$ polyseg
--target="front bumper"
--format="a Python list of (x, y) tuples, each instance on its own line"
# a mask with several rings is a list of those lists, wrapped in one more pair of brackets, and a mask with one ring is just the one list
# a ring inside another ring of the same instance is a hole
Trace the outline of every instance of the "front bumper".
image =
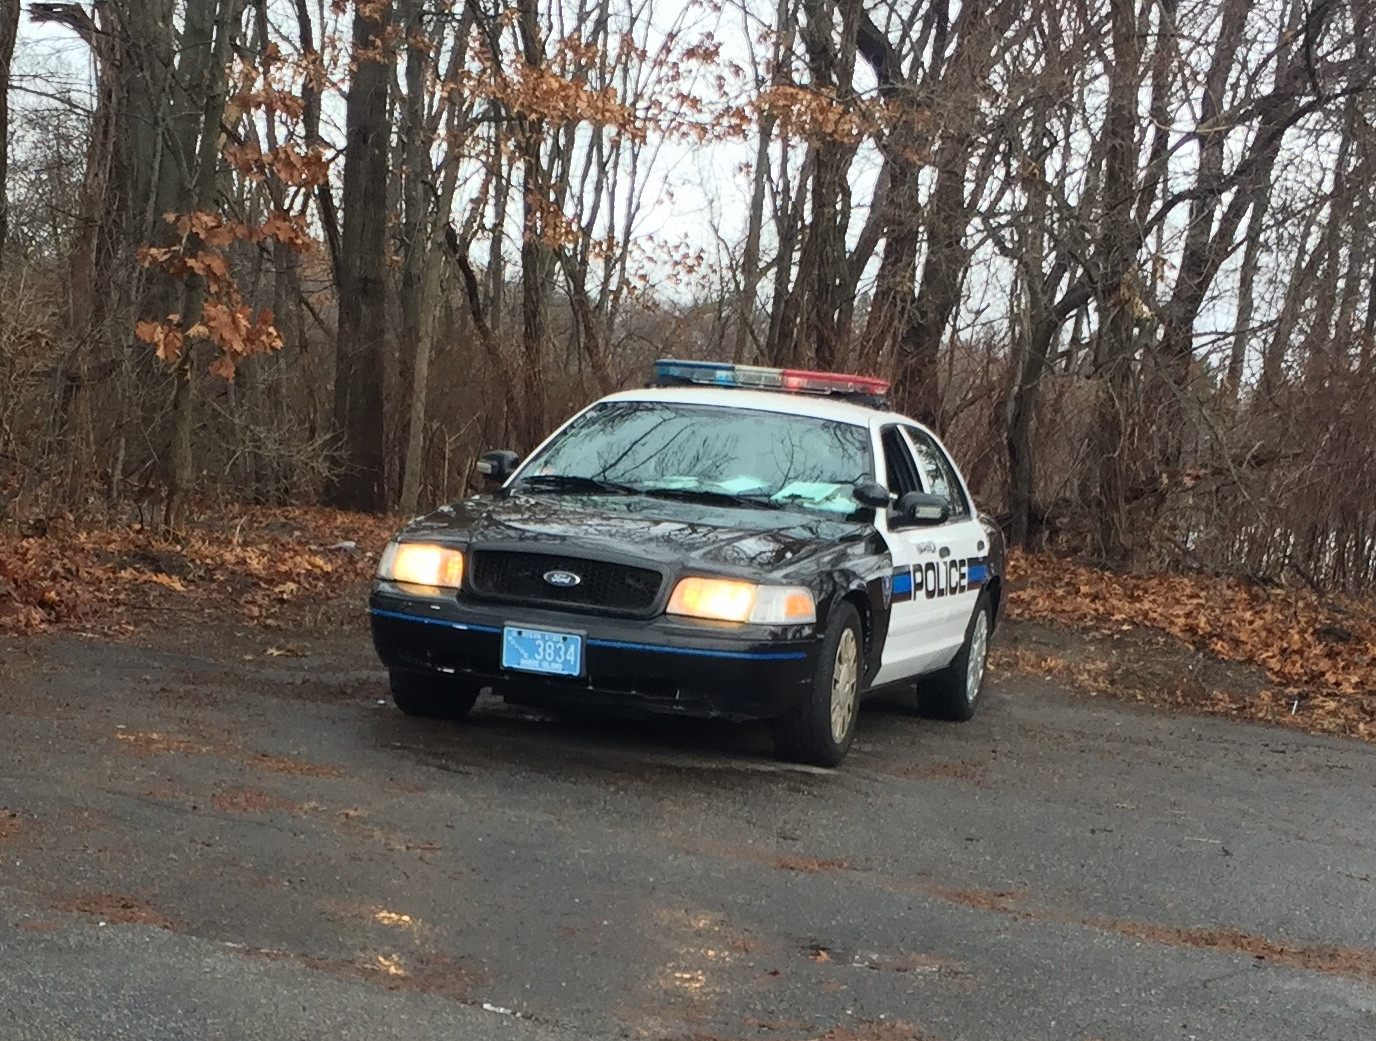
[[(373, 641), (379, 657), (389, 669), (456, 676), (490, 687), (510, 702), (547, 707), (601, 708), (630, 714), (666, 714), (743, 720), (779, 716), (797, 707), (808, 694), (820, 642), (810, 626), (785, 629), (682, 621), (661, 616), (650, 619), (623, 619), (521, 607), (412, 596), (390, 583), (380, 583), (369, 601)], [(584, 675), (578, 678), (548, 677), (501, 668), (502, 629), (506, 624), (584, 634)]]

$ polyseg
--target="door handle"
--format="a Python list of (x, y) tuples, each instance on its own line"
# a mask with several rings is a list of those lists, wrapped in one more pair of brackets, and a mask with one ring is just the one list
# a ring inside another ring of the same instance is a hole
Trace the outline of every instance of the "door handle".
[(951, 554), (951, 549), (947, 546), (941, 546), (938, 551), (939, 557), (943, 559), (948, 558)]

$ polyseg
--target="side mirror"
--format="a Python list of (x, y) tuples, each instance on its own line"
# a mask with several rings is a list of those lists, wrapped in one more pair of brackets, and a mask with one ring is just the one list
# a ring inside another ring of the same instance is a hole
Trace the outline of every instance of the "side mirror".
[(875, 508), (887, 508), (890, 503), (890, 494), (884, 486), (876, 481), (864, 480), (855, 484), (852, 490), (852, 494), (855, 500), (863, 506)]
[(941, 524), (950, 518), (950, 507), (945, 499), (938, 496), (920, 492), (909, 492), (900, 497), (897, 505), (898, 511), (904, 521), (923, 526)]
[(495, 450), (484, 453), (478, 460), (475, 468), (489, 486), (494, 487), (501, 485), (514, 473), (520, 461), (520, 457), (515, 452), (507, 450)]

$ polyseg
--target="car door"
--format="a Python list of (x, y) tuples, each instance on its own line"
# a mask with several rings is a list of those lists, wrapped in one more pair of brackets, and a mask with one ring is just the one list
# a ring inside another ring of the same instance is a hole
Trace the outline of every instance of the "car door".
[(984, 580), (988, 554), (987, 537), (965, 486), (947, 452), (937, 439), (922, 427), (903, 423), (902, 431), (911, 449), (926, 492), (947, 500), (949, 516), (945, 523), (925, 529), (926, 536), (936, 546), (935, 559), (924, 560), (921, 580), (914, 574), (914, 590), (935, 604), (935, 624), (940, 627), (942, 646), (958, 648), (962, 643)]
[[(891, 508), (875, 519), (892, 556), (890, 619), (879, 670), (873, 682), (878, 685), (919, 675), (946, 664), (955, 653), (960, 642), (952, 642), (948, 605), (943, 598), (926, 594), (927, 587), (936, 588), (940, 546), (934, 534), (940, 527), (918, 525)], [(927, 491), (909, 441), (897, 422), (880, 427), (879, 438), (884, 483), (895, 499), (909, 492)]]

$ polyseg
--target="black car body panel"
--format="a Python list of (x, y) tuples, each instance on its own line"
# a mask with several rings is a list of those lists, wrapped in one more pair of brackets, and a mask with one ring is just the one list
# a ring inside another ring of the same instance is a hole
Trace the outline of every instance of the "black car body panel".
[(799, 510), (773, 511), (718, 507), (639, 496), (499, 493), (442, 508), (410, 524), (400, 537), (405, 540), (442, 542), (460, 546), (483, 544), (519, 544), (527, 548), (577, 546), (591, 554), (620, 558), (629, 554), (641, 560), (678, 568), (688, 563), (708, 573), (789, 581), (794, 573), (809, 573), (817, 557), (831, 547), (865, 541), (869, 532), (877, 550), (883, 545), (870, 525)]
[(499, 666), (502, 628), (513, 618), (510, 608), (445, 604), (422, 615), (413, 599), (384, 585), (373, 594), (371, 616), (374, 643), (388, 668), (439, 672), (497, 688), (508, 701), (552, 707), (595, 706), (626, 711), (745, 719), (781, 715), (807, 688), (815, 663), (815, 641), (808, 627), (786, 631), (762, 627), (680, 623), (661, 618), (647, 620), (611, 619), (532, 609), (518, 612), (522, 625), (581, 634), (586, 642), (584, 675), (573, 679), (507, 671)]
[[(782, 715), (807, 694), (829, 609), (843, 597), (852, 598), (867, 623), (867, 674), (877, 671), (888, 606), (881, 589), (892, 565), (886, 545), (868, 517), (838, 518), (800, 509), (768, 510), (712, 506), (641, 496), (498, 493), (446, 507), (413, 522), (399, 536), (399, 540), (444, 544), (464, 551), (469, 561), (458, 596), (423, 595), (397, 583), (379, 581), (370, 600), (373, 638), (380, 658), (391, 669), (445, 674), (497, 688), (509, 701), (547, 705), (595, 705), (619, 710), (742, 719)], [(739, 578), (808, 588), (818, 604), (816, 624), (778, 626), (702, 621), (663, 614), (675, 582), (686, 575)], [(586, 664), (579, 678), (555, 678), (504, 670), (500, 664), (501, 631), (507, 623), (584, 635)], [(579, 602), (555, 587), (536, 589), (528, 579), (545, 560), (554, 569), (615, 570), (594, 602)], [(625, 592), (623, 572), (634, 572), (636, 601)], [(488, 559), (500, 561), (500, 567), (484, 573)], [(656, 588), (645, 588), (653, 574)]]

